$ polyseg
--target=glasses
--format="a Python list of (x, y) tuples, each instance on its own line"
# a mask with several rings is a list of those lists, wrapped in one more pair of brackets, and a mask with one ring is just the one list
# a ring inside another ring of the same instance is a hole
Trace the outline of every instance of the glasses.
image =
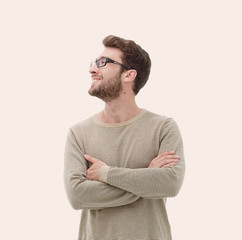
[(129, 70), (131, 69), (130, 67), (126, 66), (121, 63), (118, 62), (106, 57), (102, 57), (98, 59), (92, 62), (91, 61), (90, 68), (92, 67), (94, 63), (96, 64), (97, 68), (104, 67), (107, 63), (111, 63), (120, 65)]

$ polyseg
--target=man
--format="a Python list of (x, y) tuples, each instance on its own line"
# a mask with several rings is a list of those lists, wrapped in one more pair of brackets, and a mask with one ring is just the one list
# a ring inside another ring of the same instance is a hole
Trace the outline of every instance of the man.
[(104, 50), (98, 58), (91, 64), (89, 72), (93, 81), (88, 93), (101, 99), (105, 102), (104, 110), (88, 119), (77, 124), (70, 128), (66, 142), (64, 175), (65, 187), (68, 198), (74, 209), (83, 209), (81, 219), (79, 233), (79, 240), (149, 240), (153, 239), (160, 240), (171, 240), (171, 233), (165, 205), (166, 198), (176, 196), (182, 185), (184, 174), (184, 161), (182, 139), (177, 124), (173, 119), (162, 115), (161, 116), (140, 108), (136, 105), (135, 96), (148, 80), (151, 64), (149, 54), (133, 41), (124, 39), (114, 36), (108, 36), (103, 40)]

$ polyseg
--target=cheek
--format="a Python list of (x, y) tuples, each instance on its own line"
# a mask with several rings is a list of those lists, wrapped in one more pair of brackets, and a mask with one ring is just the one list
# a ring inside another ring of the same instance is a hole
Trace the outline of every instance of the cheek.
[(119, 70), (115, 65), (113, 67), (111, 64), (107, 64), (104, 68), (100, 68), (100, 75), (103, 75), (105, 77), (112, 77), (118, 74), (119, 74), (120, 71)]
[(100, 69), (100, 73), (99, 74), (101, 78), (102, 81), (103, 79), (106, 83), (106, 81), (111, 81), (109, 80), (113, 81), (114, 78), (120, 78), (122, 76), (121, 71), (118, 67), (117, 69), (116, 66), (113, 66), (109, 65), (111, 66), (106, 65), (103, 69)]

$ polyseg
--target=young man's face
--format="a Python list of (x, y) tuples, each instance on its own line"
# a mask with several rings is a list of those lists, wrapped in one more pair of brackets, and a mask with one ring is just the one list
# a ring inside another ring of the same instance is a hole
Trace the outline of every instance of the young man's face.
[[(109, 102), (119, 97), (119, 95), (122, 90), (121, 71), (122, 67), (120, 65), (108, 62), (105, 66), (101, 67), (98, 67), (95, 62), (91, 66), (89, 71), (91, 75), (92, 79), (92, 83), (91, 87), (88, 92), (90, 95), (95, 96), (101, 99), (106, 102)], [(115, 61), (122, 63), (121, 58), (122, 54), (121, 50), (120, 50), (116, 48), (109, 48), (109, 47), (104, 49), (104, 50), (97, 59), (99, 59), (102, 57), (106, 57)], [(105, 58), (104, 61), (105, 63)]]

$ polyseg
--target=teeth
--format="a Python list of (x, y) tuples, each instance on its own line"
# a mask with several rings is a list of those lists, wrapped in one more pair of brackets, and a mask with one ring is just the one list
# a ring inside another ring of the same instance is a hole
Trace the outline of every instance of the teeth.
[(93, 79), (92, 80), (92, 84), (96, 84), (94, 83), (101, 80)]

